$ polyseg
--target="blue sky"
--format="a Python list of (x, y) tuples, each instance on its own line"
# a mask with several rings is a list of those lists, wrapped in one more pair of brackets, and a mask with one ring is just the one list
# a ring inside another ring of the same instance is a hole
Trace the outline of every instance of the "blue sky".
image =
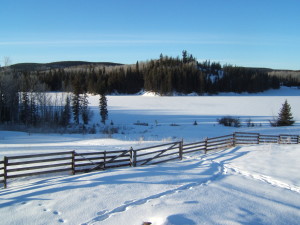
[(23, 62), (49, 62), (66, 60), (101, 61), (108, 61), (122, 63), (133, 63), (160, 57), (160, 53), (171, 56), (180, 56), (182, 50), (186, 50), (201, 61), (206, 59), (240, 66), (265, 67), (280, 69), (300, 69), (300, 0), (294, 0), (192, 0), (153, 0), (147, 1), (137, 0), (21, 0), (2, 0), (0, 6), (0, 19), (1, 23), (0, 36), (0, 62), (4, 57), (8, 56), (13, 64)]

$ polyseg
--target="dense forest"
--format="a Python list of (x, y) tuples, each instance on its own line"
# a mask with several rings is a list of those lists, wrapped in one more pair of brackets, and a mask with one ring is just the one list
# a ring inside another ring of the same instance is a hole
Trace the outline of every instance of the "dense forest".
[[(216, 94), (220, 92), (247, 92), (252, 93), (264, 91), (271, 88), (279, 88), (281, 84), (299, 86), (300, 82), (296, 77), (270, 75), (267, 70), (226, 65), (222, 66), (220, 63), (207, 61), (199, 62), (187, 51), (183, 51), (181, 57), (171, 57), (162, 55), (157, 59), (144, 62), (137, 62), (133, 65), (125, 65), (110, 63), (84, 63), (79, 66), (74, 63), (63, 62), (59, 64), (49, 64), (45, 66), (28, 64), (0, 67), (0, 124), (22, 124), (26, 126), (38, 126), (43, 125), (67, 127), (72, 120), (74, 124), (87, 124), (90, 116), (87, 94), (100, 94), (99, 103), (101, 122), (104, 123), (107, 118), (106, 100), (105, 95), (114, 93), (131, 94), (137, 93), (142, 90), (155, 92), (165, 95), (196, 93), (200, 95), (207, 94)], [(47, 92), (65, 92), (66, 96), (55, 99), (48, 97)]]

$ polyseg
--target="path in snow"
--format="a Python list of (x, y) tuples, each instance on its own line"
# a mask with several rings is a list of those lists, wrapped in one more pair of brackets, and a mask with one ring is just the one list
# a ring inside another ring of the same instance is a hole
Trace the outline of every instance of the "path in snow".
[(94, 224), (98, 222), (103, 221), (119, 213), (121, 213), (131, 209), (133, 207), (139, 206), (149, 202), (156, 199), (167, 197), (174, 194), (187, 190), (193, 189), (194, 187), (203, 186), (207, 185), (216, 180), (221, 179), (222, 176), (235, 175), (242, 175), (243, 177), (252, 179), (264, 182), (264, 183), (269, 184), (275, 187), (282, 188), (295, 192), (300, 193), (300, 187), (295, 186), (287, 184), (281, 181), (279, 181), (269, 176), (259, 174), (255, 174), (248, 171), (244, 171), (233, 166), (229, 164), (225, 164), (221, 162), (213, 160), (208, 160), (202, 156), (190, 157), (188, 156), (184, 158), (190, 159), (191, 158), (202, 160), (205, 164), (209, 163), (211, 167), (215, 172), (210, 179), (203, 180), (182, 185), (176, 188), (156, 194), (141, 199), (130, 201), (124, 202), (124, 204), (115, 208), (111, 210), (107, 210), (99, 211), (96, 216), (87, 222), (80, 224), (83, 225), (87, 225)]
[(93, 224), (100, 221), (103, 221), (114, 215), (118, 213), (121, 213), (126, 211), (133, 207), (137, 206), (142, 205), (152, 200), (165, 197), (183, 191), (187, 190), (192, 189), (197, 186), (200, 186), (207, 185), (213, 181), (219, 178), (224, 173), (223, 169), (225, 168), (219, 165), (219, 163), (211, 162), (210, 163), (210, 167), (215, 171), (209, 179), (204, 179), (200, 181), (196, 182), (192, 182), (185, 184), (173, 189), (169, 190), (140, 199), (126, 202), (124, 202), (124, 204), (109, 211), (105, 210), (101, 211), (98, 212), (96, 217), (92, 218), (90, 221), (80, 224), (83, 225), (88, 225)]

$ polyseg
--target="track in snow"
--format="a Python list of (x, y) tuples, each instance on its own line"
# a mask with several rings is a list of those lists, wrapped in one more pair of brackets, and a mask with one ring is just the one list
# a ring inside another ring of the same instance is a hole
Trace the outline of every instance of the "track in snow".
[(108, 210), (104, 210), (97, 213), (97, 216), (93, 218), (87, 222), (80, 224), (83, 225), (88, 225), (93, 224), (97, 222), (104, 221), (114, 215), (120, 213), (124, 212), (128, 210), (133, 207), (137, 206), (142, 205), (152, 200), (165, 197), (174, 194), (179, 193), (182, 191), (193, 189), (194, 187), (207, 185), (213, 181), (219, 178), (224, 173), (223, 169), (224, 169), (220, 164), (213, 162), (211, 162), (211, 166), (215, 168), (216, 172), (208, 179), (204, 179), (200, 181), (196, 182), (192, 182), (187, 184), (182, 185), (176, 188), (163, 192), (149, 196), (145, 198), (140, 199), (126, 202), (124, 204), (109, 211)]

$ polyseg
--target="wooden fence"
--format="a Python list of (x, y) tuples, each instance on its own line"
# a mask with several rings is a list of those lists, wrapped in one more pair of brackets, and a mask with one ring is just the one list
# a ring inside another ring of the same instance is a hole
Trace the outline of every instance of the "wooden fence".
[(137, 166), (150, 165), (162, 163), (173, 160), (182, 159), (182, 149), (183, 143), (182, 141), (180, 142), (175, 142), (159, 145), (133, 150), (133, 159), (132, 157), (133, 166)]
[(159, 145), (142, 148), (134, 150), (134, 149), (114, 151), (98, 151), (85, 153), (81, 153), (73, 151), (28, 155), (13, 156), (5, 157), (0, 163), (0, 181), (6, 189), (8, 179), (37, 175), (52, 173), (68, 172), (72, 174), (102, 170), (120, 167), (132, 167), (157, 164), (167, 162), (173, 160), (181, 160), (184, 154), (202, 151), (205, 153), (209, 151), (229, 148), (237, 145), (250, 144), (266, 144), (270, 143), (285, 144), (299, 144), (300, 140), (299, 135), (290, 135), (286, 134), (274, 135), (263, 135), (256, 133), (235, 132), (235, 133), (228, 135), (210, 138), (198, 142), (190, 143), (183, 143), (183, 141), (175, 142)]

